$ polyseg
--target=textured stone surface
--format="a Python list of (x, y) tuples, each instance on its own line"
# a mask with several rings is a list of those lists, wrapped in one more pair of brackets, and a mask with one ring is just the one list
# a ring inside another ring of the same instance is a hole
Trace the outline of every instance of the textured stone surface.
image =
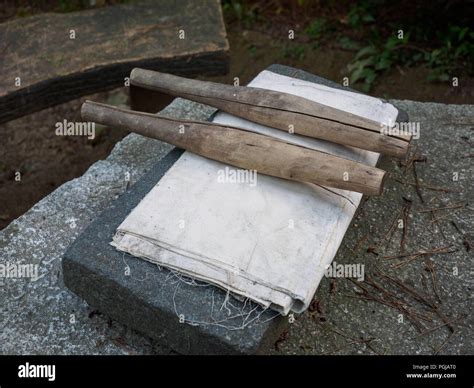
[[(465, 240), (474, 241), (473, 192), (472, 186), (473, 176), (472, 147), (467, 139), (472, 142), (474, 105), (449, 105), (408, 101), (390, 101), (407, 112), (411, 121), (420, 123), (421, 137), (413, 142), (428, 160), (415, 164), (424, 204), (417, 195), (414, 186), (400, 182), (414, 182), (413, 168), (406, 170), (396, 161), (383, 157), (379, 166), (391, 173), (382, 197), (373, 197), (361, 204), (334, 261), (341, 264), (358, 263), (365, 265), (365, 273), (405, 303), (410, 309), (427, 314), (432, 319), (421, 322), (425, 329), (418, 331), (405, 313), (400, 321), (401, 312), (376, 301), (364, 300), (356, 297), (357, 286), (345, 279), (323, 279), (314, 298), (313, 310), (301, 315), (290, 328), (286, 341), (281, 343), (279, 353), (294, 354), (474, 354), (474, 324), (472, 315), (473, 263), (472, 249), (468, 253)], [(426, 269), (425, 263), (430, 263), (435, 268), (439, 310), (452, 324), (455, 333), (450, 332), (441, 319), (429, 309), (401, 290), (376, 276), (377, 268), (393, 277), (400, 279), (408, 286), (436, 301), (430, 274)], [(403, 230), (396, 227), (389, 233), (392, 222), (402, 218), (400, 212), (406, 203), (403, 198), (411, 200), (405, 243), (405, 253), (411, 253), (452, 245), (453, 253), (420, 257), (397, 269), (390, 266), (405, 260), (384, 258), (400, 254)], [(431, 223), (432, 215), (426, 209), (448, 206), (455, 203), (470, 204), (457, 209), (448, 209), (435, 212), (440, 224)], [(444, 188), (452, 191), (426, 189), (423, 185)], [(459, 173), (459, 181), (453, 182), (453, 173)]]
[[(454, 323), (455, 332), (443, 346), (449, 332), (445, 327), (421, 336), (409, 321), (398, 322), (398, 311), (376, 302), (353, 298), (354, 289), (352, 283), (344, 279), (336, 279), (330, 293), (331, 279), (323, 279), (315, 298), (318, 302), (290, 326), (286, 341), (279, 341), (280, 354), (353, 354), (362, 353), (413, 354), (431, 354), (437, 351), (448, 354), (472, 354), (472, 257), (463, 244), (463, 236), (449, 223), (453, 219), (461, 230), (472, 237), (472, 211), (467, 207), (438, 214), (448, 217), (440, 222), (445, 238), (441, 236), (435, 225), (430, 224), (429, 214), (419, 213), (420, 209), (440, 206), (459, 201), (472, 203), (472, 163), (466, 155), (473, 152), (463, 137), (472, 137), (474, 105), (459, 106), (408, 101), (391, 101), (407, 111), (411, 119), (421, 123), (421, 139), (415, 142), (428, 157), (427, 163), (417, 163), (418, 175), (423, 184), (455, 188), (456, 193), (421, 189), (426, 203), (421, 204), (412, 186), (389, 180), (384, 196), (364, 202), (346, 235), (335, 261), (342, 263), (365, 263), (369, 272), (376, 265), (390, 271), (412, 286), (433, 294), (422, 260), (418, 259), (397, 271), (386, 268), (391, 262), (382, 256), (398, 254), (402, 230), (395, 230), (389, 244), (380, 244), (390, 224), (404, 204), (402, 195), (413, 200), (407, 232), (406, 252), (412, 252), (424, 248), (438, 247), (452, 241), (457, 250), (454, 254), (435, 255), (430, 258), (436, 268), (442, 312), (451, 319), (466, 317)], [(95, 164), (82, 177), (66, 183), (0, 232), (0, 261), (38, 263), (40, 279), (34, 282), (27, 279), (1, 279), (0, 353), (21, 354), (130, 354), (169, 353), (171, 349), (161, 346), (121, 324), (93, 311), (85, 302), (64, 287), (61, 274), (61, 258), (68, 246), (111, 201), (126, 190), (125, 173), (129, 171), (132, 185), (172, 148), (160, 142), (131, 135), (117, 145), (108, 159)], [(177, 100), (165, 111), (172, 116), (205, 119), (213, 110), (191, 102)], [(414, 178), (410, 170), (405, 174), (396, 161), (383, 159), (380, 167), (388, 169), (398, 180), (413, 182)], [(452, 172), (461, 172), (461, 179), (456, 183), (452, 182)], [(435, 317), (426, 327), (435, 327), (443, 324)], [(376, 245), (378, 256), (367, 252), (368, 247)], [(453, 266), (458, 266), (459, 275), (453, 275)], [(369, 344), (360, 339), (375, 338)], [(413, 308), (422, 309), (418, 304), (412, 302)], [(274, 353), (273, 347), (268, 347), (267, 352)]]
[[(164, 143), (132, 134), (116, 145), (108, 159), (96, 163), (81, 177), (66, 183), (39, 202), (31, 209), (0, 232), (0, 262), (30, 263), (39, 265), (39, 279), (32, 281), (28, 279), (0, 279), (0, 298), (2, 302), (0, 318), (0, 352), (11, 354), (130, 354), (169, 353), (169, 349), (158, 347), (148, 339), (103, 315), (98, 314), (81, 299), (65, 288), (62, 281), (61, 259), (67, 248), (109, 203), (127, 189), (126, 175), (130, 175), (130, 187), (162, 157), (168, 153), (172, 147)], [(203, 120), (215, 110), (195, 103), (177, 99), (174, 103), (165, 109), (164, 113), (171, 116)]]

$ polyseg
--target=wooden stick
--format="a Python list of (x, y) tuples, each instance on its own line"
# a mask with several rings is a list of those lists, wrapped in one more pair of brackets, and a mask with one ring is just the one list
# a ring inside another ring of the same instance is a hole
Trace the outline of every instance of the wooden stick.
[(285, 131), (293, 129), (294, 133), (310, 137), (322, 139), (342, 144), (382, 153), (400, 158), (406, 158), (412, 136), (408, 134), (392, 135), (383, 134), (381, 123), (346, 112), (291, 94), (258, 88), (235, 86), (195, 80), (143, 69), (136, 68), (131, 71), (130, 80), (131, 84), (140, 87), (154, 90), (213, 106), (221, 110), (248, 120)]
[(207, 122), (176, 120), (151, 114), (126, 110), (103, 104), (86, 101), (82, 106), (81, 114), (84, 120), (96, 122), (105, 125), (125, 129), (149, 137), (161, 140), (205, 157), (246, 169), (256, 170), (264, 174), (282, 178), (360, 192), (369, 195), (381, 195), (385, 171), (346, 159), (304, 147), (293, 145), (277, 139), (240, 129)]

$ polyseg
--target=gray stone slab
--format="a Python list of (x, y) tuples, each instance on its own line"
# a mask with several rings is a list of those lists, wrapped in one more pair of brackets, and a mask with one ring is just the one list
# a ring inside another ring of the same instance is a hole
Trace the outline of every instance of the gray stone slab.
[[(0, 354), (170, 354), (170, 349), (116, 321), (90, 307), (84, 300), (68, 290), (63, 284), (61, 260), (67, 248), (110, 203), (136, 182), (173, 148), (169, 144), (137, 135), (131, 134), (116, 145), (107, 159), (94, 164), (80, 177), (65, 183), (40, 201), (27, 212), (0, 231), (0, 264), (25, 264), (38, 266), (38, 279), (22, 278), (0, 278)], [(176, 100), (160, 113), (170, 117), (181, 117), (193, 120), (205, 120), (215, 109), (180, 99)], [(130, 183), (124, 179), (130, 176)], [(34, 114), (31, 118), (34, 126)]]
[(111, 205), (76, 241), (67, 251), (63, 260), (63, 271), (64, 281), (67, 287), (84, 298), (97, 309), (163, 343), (180, 353), (189, 354), (213, 354), (254, 353), (275, 341), (280, 334), (283, 319), (275, 311), (265, 310), (251, 302), (243, 303), (227, 295), (224, 291), (213, 286), (183, 278), (178, 274), (118, 251), (109, 244), (118, 226), (129, 213), (152, 188), (179, 157), (183, 151), (175, 149), (164, 158), (134, 186)]
[[(386, 182), (383, 196), (363, 200), (349, 228), (334, 260), (338, 264), (359, 264), (365, 266), (365, 273), (398, 298), (410, 309), (427, 315), (428, 321), (420, 320), (425, 329), (418, 330), (404, 313), (379, 302), (358, 298), (355, 293), (359, 291), (353, 283), (343, 278), (323, 279), (315, 295), (314, 309), (300, 316), (290, 328), (286, 340), (279, 345), (279, 354), (337, 354), (352, 354), (429, 355), (436, 354), (459, 355), (474, 354), (473, 280), (474, 257), (465, 240), (474, 241), (474, 202), (472, 149), (474, 105), (452, 105), (395, 100), (390, 102), (407, 111), (411, 122), (420, 123), (420, 138), (413, 143), (426, 158), (425, 162), (415, 163), (423, 202), (412, 184), (415, 180), (412, 167), (407, 169), (395, 159), (383, 157), (378, 166), (391, 174)], [(450, 331), (443, 320), (423, 304), (401, 290), (376, 276), (377, 269), (387, 273), (436, 303), (440, 312), (450, 321), (454, 331)], [(392, 266), (404, 260), (387, 258), (404, 252), (408, 254), (451, 245), (450, 253), (419, 257), (398, 269)], [(405, 199), (412, 200), (408, 218), (404, 250), (400, 247), (404, 231), (396, 225), (390, 234), (391, 225), (401, 218), (400, 212), (406, 203)], [(465, 204), (458, 208), (435, 211), (438, 223), (432, 222), (433, 216), (426, 209), (448, 207), (454, 204)], [(426, 263), (435, 269), (438, 301)], [(456, 172), (458, 179), (453, 181)]]

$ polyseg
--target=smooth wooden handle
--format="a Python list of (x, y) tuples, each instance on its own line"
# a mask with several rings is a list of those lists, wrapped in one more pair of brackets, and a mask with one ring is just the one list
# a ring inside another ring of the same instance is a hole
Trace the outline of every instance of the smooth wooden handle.
[(297, 96), (288, 93), (278, 92), (266, 89), (228, 85), (189, 79), (159, 72), (136, 68), (131, 71), (130, 81), (132, 85), (158, 91), (209, 105), (231, 114), (268, 126), (285, 131), (293, 130), (296, 134), (327, 140), (340, 144), (352, 146), (401, 158), (406, 157), (410, 145), (411, 135), (387, 135), (382, 133), (382, 128), (380, 123), (346, 112)]
[(103, 104), (86, 101), (82, 106), (81, 114), (84, 120), (92, 121), (109, 126), (124, 129), (169, 143), (208, 158), (246, 169), (255, 170), (260, 173), (286, 179), (360, 192), (369, 195), (379, 195), (382, 191), (385, 171), (326, 153), (287, 143), (283, 141), (237, 128), (206, 122), (178, 120), (145, 113), (126, 110)]

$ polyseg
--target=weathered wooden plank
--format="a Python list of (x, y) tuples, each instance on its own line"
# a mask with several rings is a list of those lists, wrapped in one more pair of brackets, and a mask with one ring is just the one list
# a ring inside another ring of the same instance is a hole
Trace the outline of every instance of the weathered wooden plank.
[(182, 1), (165, 0), (161, 1), (145, 1), (130, 5), (120, 5), (66, 14), (45, 14), (11, 21), (0, 25), (0, 67), (2, 75), (0, 79), (0, 123), (85, 95), (121, 86), (132, 69), (137, 66), (189, 76), (200, 74), (224, 74), (228, 67), (228, 44), (219, 0)]

